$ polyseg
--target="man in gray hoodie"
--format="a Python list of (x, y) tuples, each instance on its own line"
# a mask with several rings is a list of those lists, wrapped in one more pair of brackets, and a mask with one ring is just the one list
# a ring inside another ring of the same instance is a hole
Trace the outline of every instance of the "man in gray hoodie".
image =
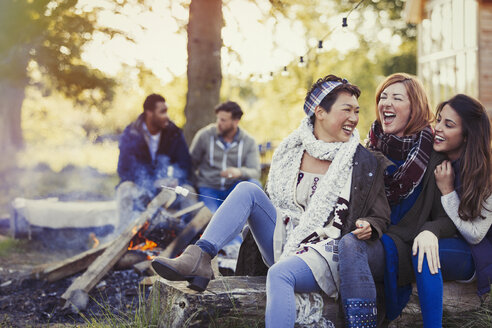
[(260, 175), (259, 151), (255, 140), (242, 129), (238, 125), (243, 113), (239, 105), (231, 100), (218, 105), (215, 109), (217, 119), (215, 124), (211, 124), (198, 131), (193, 140), (190, 149), (193, 167), (196, 177), (196, 182), (199, 192), (201, 201), (214, 213), (227, 196), (240, 181), (251, 181), (262, 187), (259, 181)]

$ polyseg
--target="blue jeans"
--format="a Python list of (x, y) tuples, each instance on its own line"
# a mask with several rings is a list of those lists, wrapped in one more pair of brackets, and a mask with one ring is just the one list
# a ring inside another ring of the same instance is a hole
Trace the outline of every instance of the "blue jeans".
[[(209, 209), (213, 213), (217, 212), (216, 211), (227, 197), (238, 184), (243, 181), (239, 180), (227, 189), (222, 190), (208, 187), (198, 187), (199, 193), (199, 201), (202, 201)], [(258, 180), (252, 179), (246, 180), (255, 184), (261, 188), (261, 184)], [(207, 197), (202, 197), (204, 196), (209, 196)], [(209, 197), (213, 197), (211, 198), (207, 198)], [(211, 199), (213, 198), (217, 199)]]
[(466, 280), (471, 278), (475, 270), (473, 261), (469, 245), (462, 238), (449, 238), (439, 240), (439, 254), (441, 266), (437, 274), (431, 274), (428, 266), (426, 256), (424, 259), (421, 273), (417, 272), (418, 264), (418, 254), (412, 257), (422, 315), (425, 328), (442, 327), (443, 299), (443, 280)]
[[(243, 181), (238, 180), (237, 182), (227, 189), (223, 190), (206, 187), (199, 187), (199, 201), (205, 202), (203, 203), (207, 206), (212, 213), (215, 213), (220, 206), (221, 206), (223, 202), (239, 183)], [(226, 245), (238, 244), (242, 244), (242, 237), (238, 233), (232, 241)], [(247, 180), (253, 183), (260, 187), (262, 187), (260, 182), (254, 179)], [(217, 199), (208, 198), (210, 197), (216, 198)], [(202, 197), (207, 196), (209, 197)]]
[(310, 269), (304, 261), (296, 256), (290, 256), (281, 261), (274, 264), (273, 241), (273, 236), (276, 220), (276, 210), (272, 203), (262, 189), (250, 182), (241, 182), (230, 194), (216, 212), (200, 239), (196, 244), (212, 255), (216, 255), (219, 250), (236, 236), (243, 228), (247, 222), (265, 262), (270, 267), (267, 274), (267, 300), (265, 318), (265, 327), (294, 327), (296, 309), (294, 292), (308, 292), (319, 291), (320, 289)]
[(347, 299), (361, 299), (376, 300), (376, 289), (375, 282), (382, 282), (384, 274), (384, 264), (385, 256), (382, 244), (379, 240), (369, 241), (371, 240), (360, 240), (350, 232), (342, 237), (339, 243), (339, 260), (340, 294), (343, 305)]

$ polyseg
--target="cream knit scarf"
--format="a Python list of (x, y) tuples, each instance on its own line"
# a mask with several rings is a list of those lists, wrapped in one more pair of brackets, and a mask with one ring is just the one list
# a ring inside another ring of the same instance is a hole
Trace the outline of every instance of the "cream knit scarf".
[[(324, 226), (336, 204), (337, 200), (344, 185), (348, 179), (353, 165), (352, 160), (360, 140), (358, 131), (354, 129), (353, 134), (347, 142), (335, 142), (329, 143), (316, 139), (313, 133), (313, 125), (307, 117), (301, 122), (300, 127), (284, 139), (274, 153), (267, 184), (267, 191), (274, 206), (280, 210), (282, 216), (277, 218), (283, 220), (288, 217), (292, 223), (287, 225), (286, 242), (280, 259), (295, 253), (301, 241), (318, 228)], [(321, 179), (317, 190), (304, 212), (295, 200), (295, 191), (297, 178), (304, 150), (317, 159), (332, 161), (329, 169)]]

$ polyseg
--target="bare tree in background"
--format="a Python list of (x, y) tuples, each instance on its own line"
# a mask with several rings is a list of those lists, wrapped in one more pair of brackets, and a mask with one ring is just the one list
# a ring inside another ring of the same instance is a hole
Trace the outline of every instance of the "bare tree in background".
[(222, 79), (221, 62), (221, 51), (222, 45), (221, 30), (223, 25), (222, 8), (222, 0), (192, 0), (189, 9), (189, 20), (187, 29), (188, 41), (188, 63), (187, 70), (188, 86), (187, 99), (185, 109), (186, 123), (184, 127), (184, 133), (186, 140), (190, 143), (193, 137), (198, 130), (207, 124), (213, 122), (215, 119), (214, 107), (218, 104)]

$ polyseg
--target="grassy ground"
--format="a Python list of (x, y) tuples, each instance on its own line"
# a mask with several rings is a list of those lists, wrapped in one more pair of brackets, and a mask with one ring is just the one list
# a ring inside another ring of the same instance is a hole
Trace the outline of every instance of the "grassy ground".
[[(140, 294), (139, 301), (127, 312), (120, 312), (116, 314), (111, 309), (111, 304), (100, 303), (99, 305), (104, 311), (105, 315), (93, 316), (87, 313), (85, 323), (76, 325), (52, 323), (32, 326), (33, 327), (90, 327), (94, 328), (121, 327), (137, 328), (144, 327), (168, 327), (172, 321), (172, 315), (169, 310), (170, 306), (162, 305), (159, 297), (148, 299)], [(7, 281), (9, 272), (4, 270), (11, 267), (15, 271), (9, 274), (18, 275), (23, 269), (37, 264), (49, 262), (51, 257), (58, 258), (64, 254), (47, 254), (37, 251), (36, 244), (23, 240), (13, 240), (7, 237), (0, 237), (0, 264), (2, 268), (2, 282)], [(492, 303), (489, 296), (489, 301), (484, 303), (483, 307), (477, 310), (464, 313), (454, 312), (444, 312), (443, 328), (479, 328), (492, 327)], [(263, 322), (249, 322), (239, 315), (237, 317), (219, 318), (209, 318), (211, 322), (204, 326), (212, 328), (233, 327), (241, 328), (252, 327), (263, 327)], [(414, 314), (406, 314), (401, 318), (391, 323), (390, 327), (395, 328), (423, 327), (420, 313)], [(11, 327), (12, 320), (0, 317), (0, 327)]]
[(443, 327), (456, 328), (488, 328), (492, 327), (492, 302), (490, 302), (490, 294), (489, 299), (481, 308), (476, 311), (460, 313), (445, 313), (443, 321)]
[[(150, 305), (148, 303), (142, 307), (137, 316), (133, 318), (118, 318), (112, 317), (103, 322), (99, 319), (93, 319), (88, 323), (87, 327), (99, 328), (114, 327), (169, 327), (165, 323), (171, 323), (172, 314), (164, 312), (159, 312), (158, 317), (153, 316), (153, 320), (142, 317), (151, 313), (157, 313), (155, 310), (155, 303)], [(492, 327), (492, 306), (487, 303), (484, 307), (476, 311), (463, 313), (444, 313), (443, 324), (443, 328), (488, 328)], [(202, 327), (215, 328), (237, 328), (264, 327), (264, 322), (251, 322), (239, 317), (235, 318), (211, 318), (210, 323)], [(408, 328), (423, 327), (422, 319), (419, 313), (414, 315), (408, 315), (390, 324), (390, 328)]]

